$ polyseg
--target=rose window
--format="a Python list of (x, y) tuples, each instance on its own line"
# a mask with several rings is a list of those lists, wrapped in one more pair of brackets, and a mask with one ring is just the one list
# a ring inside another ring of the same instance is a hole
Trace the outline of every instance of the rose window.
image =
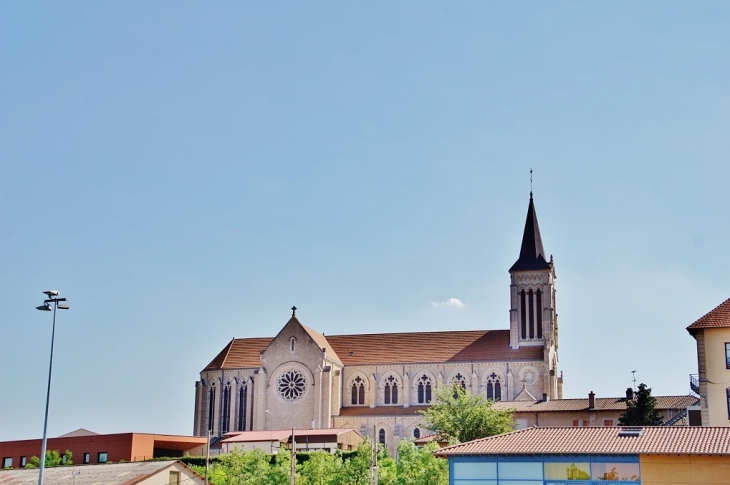
[(297, 370), (288, 370), (282, 374), (278, 380), (278, 391), (281, 397), (288, 401), (293, 401), (299, 399), (304, 393), (306, 389), (306, 380), (302, 373)]

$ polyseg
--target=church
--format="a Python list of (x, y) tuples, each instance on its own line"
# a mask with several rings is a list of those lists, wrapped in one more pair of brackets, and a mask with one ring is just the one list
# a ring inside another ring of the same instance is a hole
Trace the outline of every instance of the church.
[(202, 371), (195, 387), (194, 435), (221, 437), (228, 432), (320, 428), (352, 428), (364, 435), (374, 436), (390, 450), (394, 450), (400, 440), (418, 438), (426, 434), (419, 411), (427, 408), (438, 389), (458, 381), (468, 392), (498, 401), (528, 401), (562, 399), (562, 375), (558, 369), (558, 323), (556, 310), (555, 271), (553, 259), (546, 258), (531, 192), (519, 257), (510, 269), (510, 329), (498, 330), (387, 333), (378, 334), (324, 335), (300, 322), (293, 306), (291, 317), (276, 336), (268, 338), (239, 338), (231, 340)]

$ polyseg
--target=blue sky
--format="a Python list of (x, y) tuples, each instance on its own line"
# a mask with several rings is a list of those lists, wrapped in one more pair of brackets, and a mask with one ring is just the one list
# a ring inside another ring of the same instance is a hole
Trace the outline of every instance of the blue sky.
[[(267, 2), (80, 2), (70, 3), (0, 3), (0, 321), (4, 383), (0, 398), (0, 441), (41, 436), (51, 325), (49, 314), (36, 311), (46, 289), (57, 289), (71, 301), (71, 310), (59, 314), (49, 430), (51, 437), (82, 427), (104, 433), (133, 431), (188, 434), (192, 432), (194, 384), (200, 371), (232, 337), (273, 336), (286, 322), (295, 303), (302, 322), (326, 334), (508, 328), (509, 268), (518, 256), (533, 168), (535, 201), (546, 251), (554, 255), (557, 272), (560, 351), (566, 397), (620, 396), (631, 383), (631, 370), (657, 394), (687, 394), (687, 374), (697, 371), (694, 342), (684, 328), (730, 296), (727, 255), (730, 165), (730, 9), (725, 2)], [(463, 306), (433, 305), (456, 297)]]

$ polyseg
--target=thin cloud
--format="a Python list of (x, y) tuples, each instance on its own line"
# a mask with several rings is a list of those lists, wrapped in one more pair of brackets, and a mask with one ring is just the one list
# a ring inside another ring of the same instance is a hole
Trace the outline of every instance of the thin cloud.
[(441, 302), (431, 302), (431, 306), (435, 308), (464, 308), (464, 303), (457, 298), (450, 298), (446, 300)]

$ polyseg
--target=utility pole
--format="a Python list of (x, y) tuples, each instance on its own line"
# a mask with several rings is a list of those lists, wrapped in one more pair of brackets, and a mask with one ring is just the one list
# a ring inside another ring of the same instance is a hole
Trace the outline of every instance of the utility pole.
[(291, 441), (292, 445), (291, 456), (291, 468), (290, 485), (295, 485), (296, 461), (296, 447), (295, 434), (295, 430), (296, 429), (292, 428), (292, 437)]
[(205, 466), (205, 485), (209, 485), (209, 465), (210, 449), (211, 431), (209, 428), (207, 435), (206, 459)]

